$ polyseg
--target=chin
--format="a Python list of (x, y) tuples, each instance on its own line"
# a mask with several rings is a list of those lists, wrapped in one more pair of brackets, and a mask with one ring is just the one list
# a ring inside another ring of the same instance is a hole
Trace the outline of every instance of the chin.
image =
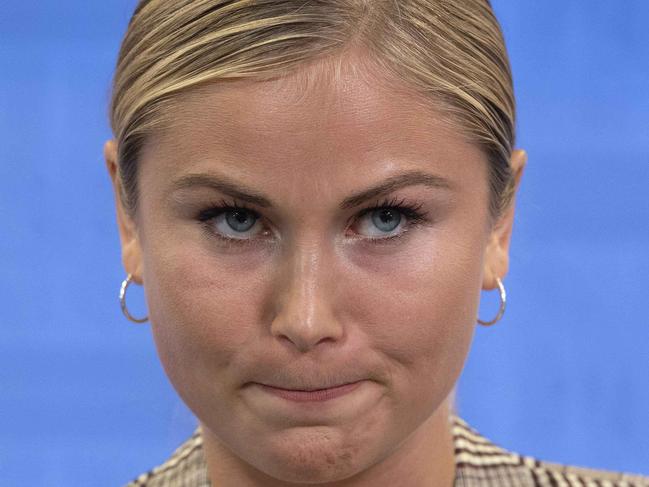
[(282, 438), (274, 440), (268, 447), (265, 454), (258, 453), (255, 458), (248, 460), (251, 464), (272, 478), (287, 482), (302, 483), (322, 483), (339, 481), (353, 476), (368, 466), (372, 461), (364, 462), (371, 452), (363, 450), (363, 446), (368, 447), (366, 442), (344, 443), (338, 435), (329, 428), (318, 428), (310, 427), (307, 432), (305, 428), (296, 428), (304, 431), (282, 432)]

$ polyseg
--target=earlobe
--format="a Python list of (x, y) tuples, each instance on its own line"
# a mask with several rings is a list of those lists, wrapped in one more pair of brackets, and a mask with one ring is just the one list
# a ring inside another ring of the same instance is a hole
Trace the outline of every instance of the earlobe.
[(132, 280), (138, 284), (142, 285), (143, 283), (142, 253), (139, 240), (136, 236), (126, 243), (122, 245), (122, 260), (123, 266), (127, 275), (129, 274), (133, 275)]
[(485, 290), (492, 290), (497, 288), (497, 278), (504, 279), (509, 269), (509, 256), (508, 252), (503, 251), (502, 247), (496, 244), (492, 244), (493, 240), (492, 240), (487, 249), (484, 267), (482, 289)]
[(122, 261), (126, 274), (132, 274), (135, 282), (141, 285), (143, 272), (142, 265), (142, 252), (135, 222), (124, 206), (122, 199), (122, 189), (117, 160), (117, 145), (115, 140), (108, 140), (104, 146), (104, 154), (106, 166), (113, 185), (114, 198), (116, 209), (117, 221), (122, 253)]
[(483, 278), (483, 290), (491, 290), (498, 287), (496, 278), (503, 280), (509, 269), (509, 251), (513, 226), (515, 209), (515, 201), (522, 176), (527, 160), (527, 153), (523, 150), (514, 150), (512, 154), (510, 162), (515, 184), (515, 193), (509, 206), (502, 215), (490, 234), (485, 254)]

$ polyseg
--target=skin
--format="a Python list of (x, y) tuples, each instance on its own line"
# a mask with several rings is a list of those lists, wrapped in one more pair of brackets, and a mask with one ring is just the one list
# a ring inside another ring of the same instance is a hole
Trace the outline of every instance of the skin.
[[(114, 184), (124, 267), (145, 287), (151, 325), (160, 359), (175, 389), (200, 420), (210, 479), (218, 486), (278, 486), (313, 483), (329, 486), (451, 486), (455, 468), (449, 418), (453, 390), (468, 353), (476, 323), (480, 291), (496, 288), (495, 278), (506, 276), (514, 205), (494, 223), (489, 217), (488, 165), (483, 153), (420, 97), (378, 75), (358, 74), (360, 63), (337, 61), (334, 70), (329, 62), (313, 63), (277, 80), (216, 83), (184, 97), (169, 127), (147, 140), (139, 163), (139, 205), (135, 215), (129, 215), (120, 203), (115, 141), (105, 144), (106, 163)], [(260, 218), (251, 230), (239, 233), (223, 219), (202, 224), (197, 214), (228, 197), (214, 189), (196, 184), (174, 191), (174, 183), (189, 175), (223, 175), (273, 201), (271, 209), (248, 204)], [(410, 185), (352, 208), (340, 209), (341, 200), (410, 169), (433, 174), (447, 182), (445, 186)], [(321, 403), (293, 403), (263, 391), (258, 382), (302, 390), (361, 380), (360, 385), (350, 394)], [(406, 216), (392, 232), (376, 226), (372, 212), (360, 217), (362, 209), (384, 203), (386, 199), (420, 204), (427, 221), (410, 227)], [(518, 182), (525, 163), (525, 153), (515, 150), (511, 161)], [(254, 242), (249, 247), (223, 243), (215, 231)], [(401, 238), (380, 245), (367, 239), (404, 233)]]

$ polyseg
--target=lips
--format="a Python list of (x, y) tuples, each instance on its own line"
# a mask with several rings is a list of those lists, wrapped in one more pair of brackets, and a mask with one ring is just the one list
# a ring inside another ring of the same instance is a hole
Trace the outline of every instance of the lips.
[(288, 400), (296, 402), (324, 401), (336, 398), (351, 392), (359, 386), (363, 381), (354, 382), (326, 388), (301, 390), (299, 389), (288, 389), (266, 385), (267, 384), (257, 384), (265, 391)]

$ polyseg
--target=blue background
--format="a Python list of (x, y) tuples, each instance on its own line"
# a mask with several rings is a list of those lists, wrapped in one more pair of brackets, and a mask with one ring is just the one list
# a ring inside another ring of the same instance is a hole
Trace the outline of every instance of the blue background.
[[(649, 185), (649, 3), (644, 0), (609, 2), (601, 0), (498, 0), (493, 2), (505, 32), (513, 64), (519, 105), (519, 145), (528, 149), (530, 159), (521, 190), (512, 251), (512, 269), (506, 281), (511, 303), (499, 326), (479, 329), (459, 387), (458, 407), (462, 415), (487, 436), (506, 447), (552, 461), (649, 474)], [(195, 421), (168, 384), (157, 358), (148, 327), (132, 325), (122, 317), (116, 298), (123, 277), (111, 190), (102, 157), (102, 144), (110, 135), (106, 116), (111, 75), (120, 41), (135, 2), (131, 0), (103, 2), (48, 0), (19, 2), (5, 1), (0, 11), (0, 445), (0, 484), (116, 486), (160, 462), (194, 429)], [(486, 317), (495, 311), (497, 298), (487, 293), (481, 312)]]

